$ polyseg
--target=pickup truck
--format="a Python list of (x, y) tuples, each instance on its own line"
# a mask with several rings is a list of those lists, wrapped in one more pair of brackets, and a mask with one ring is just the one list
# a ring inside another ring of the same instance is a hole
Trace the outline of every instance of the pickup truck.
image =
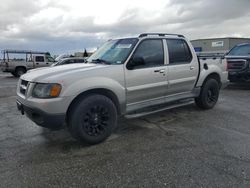
[[(2, 51), (3, 55), (3, 59), (0, 63), (1, 68), (3, 72), (8, 72), (12, 74), (13, 76), (18, 77), (27, 72), (27, 70), (34, 69), (34, 68), (50, 66), (51, 64), (55, 62), (55, 61), (50, 55), (48, 52), (31, 51), (23, 50), (4, 50)], [(9, 56), (13, 56), (12, 58)]]
[(134, 118), (168, 109), (185, 105), (195, 102), (201, 109), (210, 109), (214, 107), (218, 100), (220, 88), (226, 84), (228, 75), (226, 62), (221, 59), (205, 58), (206, 57), (198, 58), (191, 44), (185, 37), (181, 35), (157, 33), (144, 33), (138, 37), (109, 40), (92, 55), (88, 58), (87, 63), (81, 64), (73, 64), (62, 66), (57, 66), (40, 70), (33, 70), (21, 76), (17, 89), (17, 106), (21, 113), (26, 115), (39, 126), (46, 127), (50, 129), (56, 129), (67, 126), (72, 136), (81, 142), (92, 144), (96, 144), (106, 139), (112, 132), (116, 126), (118, 117), (123, 116), (127, 118)]
[(232, 82), (246, 81), (250, 81), (250, 44), (248, 43), (244, 44), (240, 44), (233, 47), (225, 57), (227, 59), (229, 75), (228, 79)]

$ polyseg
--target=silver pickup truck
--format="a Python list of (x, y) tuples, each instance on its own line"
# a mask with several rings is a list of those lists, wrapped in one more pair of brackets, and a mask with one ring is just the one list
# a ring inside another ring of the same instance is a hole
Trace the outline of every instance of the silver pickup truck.
[(134, 118), (167, 109), (189, 104), (194, 100), (199, 107), (203, 109), (212, 109), (218, 100), (220, 88), (227, 82), (228, 75), (226, 61), (207, 57), (198, 58), (190, 42), (181, 35), (156, 33), (146, 33), (139, 36), (140, 37), (118, 39), (108, 41), (101, 47), (83, 64), (76, 64), (46, 68), (39, 70), (33, 70), (21, 76), (18, 84), (17, 93), (17, 105), (19, 110), (26, 115), (39, 126), (55, 129), (62, 127), (63, 124), (68, 126), (70, 132), (74, 138), (81, 142), (86, 142), (90, 144), (96, 144), (106, 139), (113, 131), (117, 123), (117, 116), (123, 116), (130, 118)]
[(47, 52), (34, 51), (26, 50), (2, 50), (3, 58), (0, 62), (0, 66), (2, 71), (11, 73), (14, 77), (19, 77), (26, 72), (31, 69), (49, 66), (56, 61), (50, 56), (51, 55)]

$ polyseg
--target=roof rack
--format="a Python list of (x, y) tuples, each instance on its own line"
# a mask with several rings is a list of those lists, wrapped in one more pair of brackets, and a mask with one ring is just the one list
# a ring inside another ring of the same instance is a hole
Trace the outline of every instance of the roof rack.
[(26, 50), (18, 50), (6, 49), (1, 51), (3, 52), (1, 53), (16, 53), (23, 54), (21, 53), (32, 54), (49, 54), (49, 52), (36, 51)]
[(171, 36), (185, 37), (182, 35), (178, 34), (174, 34), (160, 33), (143, 33), (138, 36), (140, 37), (145, 37), (149, 35), (153, 35), (164, 36), (168, 36), (166, 35)]

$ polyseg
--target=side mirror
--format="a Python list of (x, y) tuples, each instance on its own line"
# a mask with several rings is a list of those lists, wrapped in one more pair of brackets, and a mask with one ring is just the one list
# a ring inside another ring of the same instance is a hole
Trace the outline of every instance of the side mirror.
[(134, 67), (139, 66), (145, 65), (145, 62), (143, 57), (133, 57), (129, 62), (127, 68), (130, 70), (132, 70)]

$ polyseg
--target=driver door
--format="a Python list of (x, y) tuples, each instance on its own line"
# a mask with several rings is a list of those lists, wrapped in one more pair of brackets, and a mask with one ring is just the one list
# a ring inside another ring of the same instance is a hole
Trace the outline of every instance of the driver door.
[(127, 101), (127, 112), (135, 110), (141, 108), (164, 102), (168, 84), (167, 80), (166, 71), (167, 67), (164, 58), (164, 48), (162, 39), (146, 39), (141, 42), (138, 46), (125, 68), (125, 72)]

